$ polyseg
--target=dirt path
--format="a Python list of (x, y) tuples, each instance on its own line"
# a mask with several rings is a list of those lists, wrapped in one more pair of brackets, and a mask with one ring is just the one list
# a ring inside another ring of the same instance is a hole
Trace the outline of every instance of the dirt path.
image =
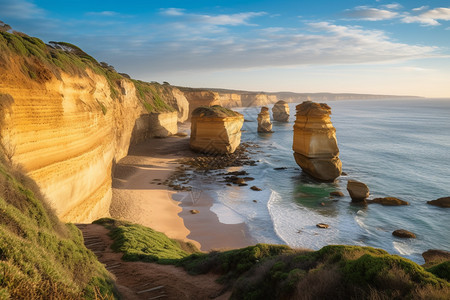
[(82, 231), (86, 247), (95, 253), (101, 263), (105, 264), (106, 268), (116, 277), (116, 285), (123, 298), (127, 300), (142, 299), (175, 299), (179, 300), (184, 299), (228, 299), (230, 295), (230, 291), (220, 296), (223, 286), (215, 282), (218, 277), (215, 275), (201, 275), (193, 276), (188, 274), (181, 268), (169, 265), (161, 265), (154, 263), (132, 262), (126, 262), (121, 260), (122, 254), (113, 252), (110, 247), (113, 242), (108, 235), (108, 230), (101, 225), (91, 224), (81, 224), (77, 227)]

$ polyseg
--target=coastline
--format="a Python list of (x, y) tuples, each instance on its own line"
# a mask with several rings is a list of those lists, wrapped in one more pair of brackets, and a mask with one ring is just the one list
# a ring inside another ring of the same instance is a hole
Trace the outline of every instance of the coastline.
[[(164, 233), (169, 237), (187, 242), (191, 242), (203, 251), (238, 248), (255, 244), (245, 224), (224, 224), (220, 222), (216, 214), (210, 210), (215, 199), (204, 193), (193, 203), (190, 191), (173, 191), (163, 183), (177, 172), (177, 167), (181, 166), (177, 161), (183, 158), (196, 156), (189, 148), (189, 137), (180, 137), (176, 136), (161, 139), (151, 139), (131, 146), (127, 156), (117, 163), (114, 171), (112, 188), (113, 193), (110, 211), (111, 217), (143, 225)], [(199, 210), (197, 214), (190, 213), (192, 209)]]

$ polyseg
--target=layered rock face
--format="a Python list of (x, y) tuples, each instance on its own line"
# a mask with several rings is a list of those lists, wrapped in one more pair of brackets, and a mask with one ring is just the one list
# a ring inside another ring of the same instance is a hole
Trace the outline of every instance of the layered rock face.
[(149, 138), (156, 137), (167, 137), (176, 134), (178, 130), (178, 112), (168, 112), (166, 113), (157, 113), (143, 114), (136, 120), (135, 125), (133, 129), (131, 143), (134, 144), (142, 141)]
[(266, 106), (273, 103), (277, 102), (277, 97), (274, 95), (268, 95), (264, 93), (249, 93), (247, 94), (241, 94), (241, 98), (242, 106), (246, 107), (257, 106)]
[(342, 164), (338, 156), (339, 152), (334, 128), (330, 120), (331, 108), (327, 105), (306, 101), (297, 106), (296, 120), (294, 126), (294, 133), (293, 144), (294, 156), (297, 163), (306, 173), (317, 179), (324, 181), (332, 181), (342, 174)]
[(241, 107), (242, 105), (241, 96), (240, 94), (228, 93), (219, 93), (220, 106), (230, 108), (235, 107)]
[(178, 89), (172, 86), (170, 90), (173, 97), (169, 97), (169, 100), (167, 101), (172, 107), (176, 109), (177, 113), (178, 122), (182, 123), (186, 121), (189, 117), (189, 103), (185, 96), (183, 92)]
[(271, 123), (269, 110), (267, 107), (263, 107), (262, 106), (261, 111), (258, 115), (257, 119), (258, 123), (258, 132), (263, 133), (272, 132), (272, 123)]
[(191, 118), (191, 127), (190, 146), (193, 150), (206, 153), (215, 154), (226, 154), (233, 153), (240, 144), (241, 130), (244, 120), (243, 115), (228, 109), (217, 106), (211, 107), (199, 107), (193, 111)]
[(272, 110), (273, 114), (273, 118), (275, 121), (282, 122), (289, 122), (290, 110), (288, 103), (282, 100), (280, 100), (273, 106)]
[(209, 106), (220, 105), (220, 100), (219, 95), (218, 93), (206, 90), (188, 89), (183, 89), (183, 91), (189, 103), (189, 117), (191, 117), (193, 111), (197, 108), (201, 106)]
[[(114, 163), (127, 155), (136, 120), (149, 114), (137, 95), (135, 83), (114, 72), (103, 69), (95, 60), (84, 53), (77, 56), (75, 47), (69, 52), (54, 49), (33, 38), (23, 38), (3, 33), (0, 37), (0, 143), (3, 151), (13, 162), (22, 166), (29, 176), (34, 179), (60, 219), (67, 222), (88, 222), (109, 215), (109, 208), (112, 195), (111, 182), (111, 174)], [(173, 127), (176, 123), (176, 113), (171, 113), (167, 116), (162, 115), (156, 117), (161, 128), (166, 128), (168, 132), (177, 132)], [(16, 51), (16, 45), (22, 45), (22, 51), (34, 50), (26, 55)], [(148, 121), (146, 131), (151, 131), (148, 127), (159, 127)], [(16, 43), (11, 44), (3, 35)], [(38, 57), (30, 53), (43, 53)]]

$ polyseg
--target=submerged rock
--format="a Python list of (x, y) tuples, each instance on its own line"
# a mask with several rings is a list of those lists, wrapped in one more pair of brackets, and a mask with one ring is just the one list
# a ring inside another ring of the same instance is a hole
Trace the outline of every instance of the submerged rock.
[(445, 208), (449, 208), (450, 206), (450, 197), (444, 197), (435, 200), (429, 201), (427, 201), (427, 205), (428, 204)]
[(329, 225), (324, 223), (320, 223), (316, 224), (316, 227), (320, 228), (325, 229), (329, 228)]
[(273, 118), (275, 121), (282, 122), (289, 122), (290, 110), (288, 103), (282, 100), (281, 100), (276, 103), (275, 104), (272, 109), (273, 114)]
[(368, 203), (377, 203), (386, 206), (394, 206), (409, 205), (409, 202), (393, 197), (385, 197), (383, 198), (376, 198), (372, 200), (367, 200)]
[(425, 261), (425, 263), (443, 262), (444, 261), (450, 260), (450, 252), (444, 250), (430, 249), (422, 253), (422, 255)]
[(255, 186), (251, 186), (253, 187), (249, 188), (255, 191), (261, 191), (263, 190)]
[(212, 154), (226, 154), (233, 153), (240, 144), (241, 134), (241, 129), (244, 119), (243, 115), (226, 108), (217, 105), (210, 107), (198, 107), (192, 112), (191, 125), (190, 148), (196, 151)]
[(344, 196), (343, 192), (339, 191), (332, 191), (331, 193), (330, 191), (330, 196), (339, 197), (344, 197)]
[(258, 123), (258, 132), (263, 133), (272, 132), (272, 124), (270, 118), (269, 110), (267, 107), (263, 107), (262, 106), (261, 111), (258, 115), (257, 119)]
[(341, 175), (342, 168), (342, 164), (338, 156), (339, 152), (334, 128), (330, 119), (331, 109), (328, 105), (321, 103), (316, 103), (309, 101), (305, 101), (296, 107), (297, 111), (294, 127), (293, 147), (295, 160), (302, 170), (318, 180), (325, 181), (332, 181)]
[(352, 180), (348, 180), (347, 187), (347, 189), (353, 202), (364, 202), (369, 196), (369, 189), (366, 184), (363, 183), (358, 181)]
[(404, 238), (416, 238), (416, 235), (413, 233), (409, 231), (403, 229), (400, 229), (396, 230), (391, 234), (397, 237)]

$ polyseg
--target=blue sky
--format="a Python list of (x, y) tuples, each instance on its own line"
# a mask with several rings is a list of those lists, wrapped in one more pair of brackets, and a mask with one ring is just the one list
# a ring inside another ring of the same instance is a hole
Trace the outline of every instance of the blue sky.
[(148, 81), (167, 81), (174, 85), (239, 89), (261, 91), (325, 92), (341, 92), (416, 95), (430, 97), (450, 97), (450, 1), (355, 1), (351, 0), (303, 1), (299, 0), (259, 1), (106, 1), (0, 0), (0, 19), (15, 29), (47, 41), (64, 41), (76, 44), (100, 61), (105, 61), (135, 78)]

